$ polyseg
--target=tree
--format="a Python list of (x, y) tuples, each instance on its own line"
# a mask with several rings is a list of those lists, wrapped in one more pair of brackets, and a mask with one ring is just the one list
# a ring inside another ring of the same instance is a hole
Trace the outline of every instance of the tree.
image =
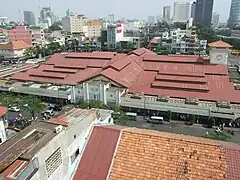
[(169, 109), (168, 111), (168, 121), (170, 122), (172, 119), (172, 113)]
[(22, 105), (28, 105), (26, 106), (22, 106), (28, 110), (32, 117), (36, 117), (37, 114), (43, 111), (46, 106), (44, 105), (40, 99), (35, 96), (30, 95), (28, 96), (22, 100)]

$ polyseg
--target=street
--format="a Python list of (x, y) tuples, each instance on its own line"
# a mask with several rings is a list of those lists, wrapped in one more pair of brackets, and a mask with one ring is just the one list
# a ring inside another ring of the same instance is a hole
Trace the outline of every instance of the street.
[[(192, 126), (185, 125), (184, 122), (176, 121), (171, 121), (170, 123), (165, 121), (164, 120), (164, 124), (156, 124), (153, 126), (152, 124), (145, 122), (147, 121), (142, 118), (144, 117), (139, 116), (137, 119), (137, 121), (129, 121), (127, 122), (127, 126), (154, 130), (166, 132), (170, 133), (174, 133), (188, 135), (194, 136), (201, 137), (205, 136), (207, 133), (213, 133), (215, 132), (215, 128), (205, 128), (201, 125), (199, 124), (195, 124)], [(240, 144), (240, 129), (235, 129), (235, 131), (236, 131), (234, 136), (232, 136), (231, 142), (234, 142)]]

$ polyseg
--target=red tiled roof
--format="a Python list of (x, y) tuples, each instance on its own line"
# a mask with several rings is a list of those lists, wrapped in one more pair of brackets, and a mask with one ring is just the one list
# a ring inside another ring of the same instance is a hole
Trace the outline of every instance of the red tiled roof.
[[(75, 53), (76, 58), (68, 58), (63, 54), (55, 54), (43, 65), (38, 68), (37, 72), (41, 72), (35, 76), (30, 75), (32, 70), (30, 70), (24, 73), (18, 73), (12, 76), (12, 79), (28, 81), (45, 82), (59, 84), (74, 85), (85, 81), (97, 76), (103, 76), (111, 80), (124, 87), (128, 88), (129, 92), (133, 93), (138, 92), (150, 95), (157, 95), (162, 94), (178, 98), (182, 98), (195, 97), (200, 99), (213, 101), (222, 100), (231, 102), (240, 103), (240, 91), (234, 89), (234, 84), (229, 81), (228, 69), (227, 69), (226, 65), (212, 65), (198, 56), (182, 55), (156, 56), (156, 54), (148, 50), (142, 48), (134, 51), (128, 54), (104, 53), (97, 52), (95, 56), (90, 53), (82, 53), (79, 56)], [(107, 57), (113, 56), (112, 59), (97, 58), (98, 55), (101, 57), (105, 56)], [(181, 86), (175, 81), (184, 82)], [(161, 83), (157, 82), (152, 83), (154, 80), (161, 81)], [(201, 87), (198, 85), (201, 83), (206, 84)], [(157, 61), (151, 61), (151, 59), (157, 59)], [(52, 77), (59, 77), (57, 78), (50, 78), (49, 75)], [(170, 78), (174, 78), (175, 83), (171, 81), (174, 80)], [(175, 89), (168, 86), (170, 86), (177, 88)], [(43, 74), (47, 76), (39, 76)]]
[(8, 111), (8, 108), (3, 106), (0, 106), (0, 117), (4, 116), (4, 114), (5, 116)]
[(9, 178), (17, 179), (18, 177), (22, 172), (28, 165), (30, 163), (27, 161), (21, 160), (17, 160), (1, 173), (2, 176)]
[(227, 166), (224, 153), (215, 141), (188, 136), (153, 131), (132, 128), (122, 130), (121, 138), (118, 144), (109, 176), (109, 180), (116, 180), (120, 179), (129, 180), (133, 179), (138, 180), (148, 179), (155, 180), (159, 179), (163, 180), (178, 179), (191, 179), (195, 180), (206, 179), (215, 179), (224, 180), (228, 179), (227, 172)]
[(157, 75), (156, 78), (156, 80), (168, 81), (179, 82), (187, 82), (191, 83), (189, 82), (200, 83), (205, 83), (207, 82), (205, 78), (203, 77), (185, 76), (169, 75)]
[(85, 53), (72, 53), (66, 54), (66, 56), (64, 57), (71, 58), (80, 58), (95, 59), (104, 59), (109, 60), (113, 58), (114, 55), (115, 57), (116, 53), (112, 52), (97, 52), (89, 53), (83, 52)]
[(226, 161), (228, 166), (227, 167), (227, 174), (228, 180), (239, 180), (240, 178), (240, 149), (238, 148), (236, 148), (224, 147), (225, 157), (226, 155)]
[(179, 62), (177, 63), (193, 62), (195, 63), (199, 61), (202, 62), (202, 59), (198, 56), (190, 56), (178, 55), (172, 56), (174, 55), (167, 55), (169, 56), (163, 55), (145, 55), (143, 59), (145, 61), (149, 61), (170, 62)]
[(204, 84), (192, 84), (188, 83), (174, 82), (155, 81), (153, 81), (152, 86), (158, 88), (163, 88), (179, 90), (187, 90), (192, 91), (190, 90), (201, 91), (209, 91), (208, 86)]
[(14, 40), (12, 41), (7, 44), (0, 44), (0, 49), (7, 50), (19, 50), (26, 49), (31, 47), (28, 43), (23, 40)]
[(209, 47), (223, 48), (229, 48), (233, 47), (229, 44), (221, 40), (214, 42), (208, 44)]
[(108, 127), (109, 126), (95, 126), (91, 134), (84, 151), (80, 162), (77, 168), (77, 170), (74, 176), (73, 180), (106, 180), (108, 173), (112, 160), (118, 140), (120, 133), (120, 129)]
[(155, 55), (157, 54), (145, 48), (139, 48), (141, 49), (137, 49), (129, 53), (130, 54), (134, 54), (138, 56), (147, 55)]

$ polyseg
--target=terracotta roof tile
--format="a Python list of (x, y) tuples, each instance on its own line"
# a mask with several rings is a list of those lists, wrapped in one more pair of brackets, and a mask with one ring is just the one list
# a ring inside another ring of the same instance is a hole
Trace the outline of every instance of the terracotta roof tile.
[(122, 132), (121, 138), (118, 146), (109, 177), (109, 180), (119, 180), (117, 179), (129, 180), (136, 179), (134, 180), (152, 179), (150, 180), (191, 179), (197, 180), (204, 179), (210, 179), (227, 180), (227, 168), (226, 159), (223, 150), (214, 141), (200, 138), (152, 131), (136, 129), (124, 129)]
[(7, 44), (0, 44), (0, 49), (11, 50), (17, 50), (29, 48), (31, 47), (28, 43), (23, 40), (14, 40)]
[(239, 180), (240, 178), (240, 148), (230, 147), (224, 147), (225, 154), (226, 158), (226, 161), (228, 166), (227, 168), (228, 180)]
[(233, 47), (229, 44), (221, 40), (214, 42), (208, 44), (209, 47), (223, 48), (229, 48)]

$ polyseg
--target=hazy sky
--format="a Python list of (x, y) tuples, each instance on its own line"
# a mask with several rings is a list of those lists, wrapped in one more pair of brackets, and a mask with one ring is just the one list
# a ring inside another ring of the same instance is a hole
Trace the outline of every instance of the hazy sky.
[[(11, 20), (20, 20), (19, 9), (20, 11), (22, 21), (23, 19), (23, 11), (26, 10), (33, 11), (36, 17), (40, 16), (39, 15), (39, 7), (47, 6), (51, 5), (53, 13), (60, 17), (64, 16), (66, 11), (68, 8), (75, 13), (85, 14), (87, 17), (91, 18), (106, 17), (108, 14), (113, 13), (115, 14), (115, 19), (120, 19), (123, 17), (131, 19), (135, 19), (134, 18), (147, 20), (147, 16), (152, 15), (162, 14), (162, 6), (169, 5), (173, 6), (173, 1), (183, 1), (181, 0), (64, 0), (19, 0), (1, 0), (1, 5), (0, 16), (7, 16)], [(218, 12), (220, 15), (220, 22), (224, 22), (227, 21), (229, 14), (231, 0), (215, 0), (214, 7), (214, 12)], [(188, 1), (192, 3), (192, 0)]]

